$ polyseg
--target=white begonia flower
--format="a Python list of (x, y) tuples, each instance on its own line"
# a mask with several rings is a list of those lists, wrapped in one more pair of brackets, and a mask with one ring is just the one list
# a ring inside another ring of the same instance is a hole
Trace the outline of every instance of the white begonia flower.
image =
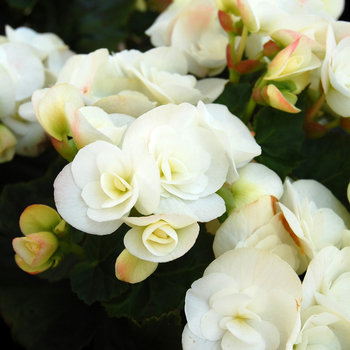
[(192, 216), (198, 221), (207, 222), (225, 213), (225, 204), (221, 197), (215, 193), (225, 182), (229, 164), (223, 147), (211, 131), (199, 126), (199, 109), (188, 103), (178, 105), (170, 104), (158, 107), (139, 117), (129, 128), (124, 138), (123, 149), (131, 153), (129, 149), (137, 148), (138, 153), (152, 158), (158, 169), (158, 178), (161, 184), (160, 205), (154, 213), (158, 214), (165, 213), (174, 213)]
[(66, 115), (69, 127), (78, 149), (80, 149), (89, 144), (96, 141), (101, 140), (112, 143), (121, 148), (122, 141), (127, 127), (136, 119), (130, 116), (122, 114), (107, 114), (105, 111), (98, 107), (88, 106), (77, 109), (73, 103), (67, 102), (65, 106)]
[(26, 44), (14, 43), (9, 42), (0, 45), (0, 117), (4, 117), (12, 115), (16, 109), (16, 102), (22, 101), (29, 98), (32, 94), (34, 90), (42, 88), (44, 84), (44, 67), (41, 61)]
[(230, 184), (230, 190), (233, 194), (234, 208), (236, 210), (259, 199), (261, 196), (270, 195), (276, 198), (277, 200), (280, 199), (283, 193), (283, 185), (281, 180), (277, 174), (266, 166), (262, 164), (251, 162), (238, 169), (239, 178)]
[(149, 176), (153, 181), (148, 182), (146, 187), (144, 179), (135, 174), (134, 167), (129, 155), (110, 143), (103, 141), (97, 141), (86, 146), (79, 151), (72, 162), (65, 167), (57, 177), (54, 183), (54, 197), (57, 209), (60, 214), (70, 225), (87, 233), (102, 235), (114, 232), (123, 222), (121, 218), (128, 215), (132, 208), (139, 205), (150, 213), (157, 209), (159, 198), (159, 183), (153, 177), (155, 167), (145, 165), (146, 172), (142, 175), (148, 180)]
[(332, 194), (326, 187), (314, 180), (299, 180), (292, 183), (287, 179), (284, 185), (284, 193), (277, 205), (284, 217), (283, 223), (300, 250), (300, 253), (306, 257), (309, 261), (313, 259), (316, 253), (326, 246), (331, 246), (341, 247), (342, 233), (346, 227), (344, 223), (348, 223), (350, 218), (349, 214), (345, 208)]
[(248, 163), (255, 157), (261, 154), (261, 148), (257, 143), (247, 127), (241, 120), (230, 112), (226, 106), (218, 104), (204, 104), (203, 102), (199, 102), (197, 107), (199, 112), (200, 125), (212, 131), (224, 148), (229, 162), (229, 170), (227, 176), (227, 182), (230, 184), (238, 179), (239, 176), (237, 170)]
[(193, 283), (185, 298), (185, 310), (187, 322), (182, 338), (183, 350), (197, 349), (218, 349), (226, 350), (235, 348), (243, 350), (254, 349), (265, 349), (274, 350), (291, 349), (300, 329), (299, 308), (302, 298), (302, 291), (300, 279), (291, 267), (276, 255), (256, 248), (242, 248), (229, 251), (213, 261), (204, 272), (204, 276)]
[(158, 263), (171, 261), (180, 257), (186, 253), (194, 244), (199, 233), (199, 226), (195, 219), (186, 215), (168, 214), (161, 214), (144, 217), (123, 217), (123, 221), (132, 228), (127, 233), (124, 238), (124, 244), (127, 250), (133, 255), (143, 260), (150, 261)]
[(152, 44), (157, 47), (164, 46), (170, 46), (178, 48), (185, 54), (189, 64), (189, 72), (199, 77), (203, 77), (207, 75), (212, 76), (219, 74), (226, 66), (226, 47), (228, 43), (228, 36), (222, 28), (218, 19), (218, 10), (214, 0), (176, 0), (159, 16), (151, 27), (146, 32), (151, 38)]
[(298, 253), (298, 249), (296, 249), (295, 244), (284, 227), (279, 214), (276, 215), (275, 206), (277, 199), (268, 195), (261, 197), (256, 201), (236, 211), (232, 212), (216, 232), (213, 244), (213, 250), (216, 258), (221, 255), (230, 250), (243, 247), (253, 247), (269, 251), (277, 255), (284, 260), (297, 272), (304, 263)]
[(178, 49), (174, 47), (158, 47), (143, 53), (137, 50), (123, 51), (114, 55), (112, 59), (115, 65), (117, 70), (121, 70), (129, 79), (139, 82), (142, 86), (139, 90), (152, 101), (162, 104), (172, 103), (179, 104), (185, 102), (196, 104), (201, 100), (205, 103), (209, 103), (215, 100), (222, 92), (227, 81), (219, 78), (208, 78), (197, 81), (196, 77), (188, 74), (188, 65), (184, 54)]
[(31, 28), (21, 27), (14, 29), (8, 25), (5, 25), (5, 31), (9, 42), (20, 43), (24, 43), (28, 45), (33, 49), (35, 54), (43, 61), (45, 67), (54, 77), (55, 80), (59, 72), (69, 57), (71, 57), (74, 53), (68, 49), (68, 46), (56, 35), (52, 33), (38, 33)]
[(350, 322), (347, 320), (340, 314), (334, 310), (320, 305), (316, 305), (308, 308), (301, 314), (302, 328), (294, 346), (294, 350), (311, 350), (317, 348), (337, 350), (346, 349), (350, 343)]
[(320, 305), (331, 309), (343, 316), (349, 323), (350, 319), (350, 247), (346, 247), (341, 250), (331, 246), (321, 249), (310, 263), (303, 281), (303, 302), (300, 308), (302, 312), (315, 305)]
[[(322, 65), (321, 80), (323, 89), (326, 96), (326, 101), (328, 105), (334, 112), (343, 117), (350, 117), (350, 86), (349, 81), (350, 73), (350, 64), (348, 58), (350, 54), (350, 26), (343, 25), (344, 29), (340, 38), (335, 35), (333, 28), (333, 26), (329, 25), (327, 35), (327, 45), (326, 56)], [(338, 31), (341, 31), (341, 28), (334, 28)]]

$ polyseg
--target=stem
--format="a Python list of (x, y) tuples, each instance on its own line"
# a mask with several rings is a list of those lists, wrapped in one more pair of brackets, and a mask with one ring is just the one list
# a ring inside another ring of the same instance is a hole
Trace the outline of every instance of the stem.
[(324, 92), (323, 92), (318, 101), (311, 107), (307, 111), (305, 115), (305, 122), (309, 122), (313, 121), (315, 116), (323, 104), (325, 100), (326, 96)]
[(248, 34), (248, 29), (246, 25), (244, 25), (243, 28), (242, 32), (241, 39), (237, 52), (236, 61), (235, 63), (239, 63), (242, 59), (245, 47), (246, 41)]
[(328, 130), (332, 129), (339, 126), (340, 125), (339, 123), (339, 119), (340, 118), (336, 119), (328, 123), (323, 125), (323, 127), (324, 127)]
[(82, 247), (73, 242), (71, 242), (70, 247), (70, 252), (71, 252), (77, 256), (81, 261), (85, 261), (87, 260), (85, 254), (85, 253)]
[(253, 113), (255, 108), (256, 104), (254, 101), (252, 97), (251, 97), (249, 101), (245, 112), (243, 116), (242, 115), (242, 120), (246, 126), (248, 124)]

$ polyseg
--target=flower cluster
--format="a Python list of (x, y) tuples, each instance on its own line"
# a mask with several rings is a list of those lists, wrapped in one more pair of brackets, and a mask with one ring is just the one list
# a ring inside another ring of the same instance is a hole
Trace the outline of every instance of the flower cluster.
[[(216, 259), (206, 269), (202, 278), (193, 283), (186, 296), (185, 311), (188, 323), (183, 333), (183, 349), (217, 348), (226, 349), (234, 346), (244, 349), (255, 348), (288, 349), (293, 346), (298, 349), (305, 349), (312, 345), (343, 348), (349, 343), (348, 334), (350, 323), (349, 304), (347, 300), (350, 250), (348, 246), (349, 240), (350, 214), (328, 189), (315, 180), (300, 180), (292, 182), (288, 178), (283, 185), (271, 170), (259, 164), (249, 163), (240, 170), (241, 178), (233, 185), (243, 184), (237, 192), (231, 187), (234, 202), (237, 197), (239, 205), (231, 210), (227, 218), (216, 230), (213, 247)], [(243, 198), (247, 201), (243, 206), (238, 198)], [(255, 171), (247, 172), (246, 167), (251, 167)], [(322, 337), (318, 337), (321, 331), (327, 333)], [(302, 284), (300, 277), (306, 272)]]
[[(54, 179), (52, 197), (57, 211), (45, 205), (30, 205), (20, 217), (20, 227), (24, 236), (13, 239), (16, 263), (25, 272), (36, 274), (58, 266), (70, 251), (88, 261), (81, 269), (97, 264), (88, 248), (92, 241), (114, 236), (123, 241), (123, 247), (113, 256), (114, 266), (106, 259), (113, 272), (113, 281), (123, 285), (147, 282), (155, 276), (158, 266), (189, 255), (201, 235), (211, 238), (210, 248), (215, 258), (204, 270), (203, 278), (189, 280), (184, 309), (187, 323), (182, 334), (183, 350), (202, 349), (345, 349), (350, 343), (349, 263), (350, 255), (350, 215), (345, 205), (321, 182), (292, 173), (297, 165), (282, 168), (286, 160), (271, 148), (280, 147), (284, 140), (265, 146), (265, 139), (282, 137), (276, 125), (265, 126), (265, 136), (256, 134), (266, 110), (282, 119), (303, 115), (298, 125), (302, 140), (295, 148), (296, 163), (302, 160), (299, 151), (305, 136), (312, 138), (321, 137), (336, 126), (347, 137), (350, 106), (349, 67), (350, 23), (337, 20), (344, 9), (344, 1), (308, 0), (174, 0), (145, 33), (154, 47), (144, 52), (134, 49), (126, 49), (113, 53), (104, 48), (85, 54), (75, 54), (53, 33), (40, 34), (28, 28), (6, 28), (6, 36), (0, 38), (0, 163), (10, 162), (15, 155), (37, 156), (50, 145), (66, 162)], [(95, 300), (107, 301), (124, 292), (119, 290)], [(73, 244), (73, 230), (82, 240)], [(302, 92), (305, 102), (301, 108), (299, 97)], [(233, 106), (232, 100), (245, 100)], [(243, 93), (235, 96), (241, 85)], [(346, 195), (350, 199), (350, 183)]]

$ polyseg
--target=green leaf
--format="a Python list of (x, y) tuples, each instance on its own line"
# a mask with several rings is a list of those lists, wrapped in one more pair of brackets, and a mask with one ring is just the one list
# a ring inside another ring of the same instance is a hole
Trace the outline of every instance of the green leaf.
[(39, 0), (7, 0), (9, 6), (18, 9), (24, 9), (29, 10), (33, 8), (38, 1)]
[(335, 130), (320, 139), (309, 139), (304, 142), (302, 148), (302, 152), (305, 156), (306, 160), (300, 164), (298, 168), (293, 171), (293, 174), (300, 179), (314, 179), (318, 181), (328, 188), (348, 209), (349, 203), (347, 197), (347, 187), (350, 181), (350, 136), (341, 132), (341, 130)]
[(84, 300), (87, 304), (91, 304), (96, 301), (108, 301), (112, 298), (117, 296), (129, 289), (127, 284), (118, 280), (115, 275), (115, 263), (118, 256), (124, 248), (123, 243), (123, 239), (125, 232), (125, 226), (122, 226), (115, 232), (109, 235), (102, 236), (92, 235), (86, 235), (86, 240), (83, 246), (87, 261), (79, 263), (73, 268), (70, 275), (72, 288), (78, 295), (80, 299)]
[(303, 111), (296, 114), (292, 114), (275, 109), (271, 107), (263, 107), (256, 116), (254, 121), (255, 139), (262, 149), (262, 154), (255, 158), (256, 161), (267, 166), (278, 174), (282, 180), (305, 159), (300, 151), (305, 135), (302, 129), (304, 118), (304, 110), (306, 95), (306, 91), (299, 95), (297, 106)]
[(145, 281), (131, 285), (128, 291), (106, 303), (103, 303), (109, 315), (118, 317), (125, 316), (131, 317), (138, 321), (154, 316), (156, 317), (168, 312), (181, 309), (184, 304), (184, 300), (186, 292), (194, 281), (202, 277), (204, 270), (214, 258), (212, 247), (213, 237), (203, 229), (200, 233), (195, 245), (182, 257), (171, 262), (159, 264), (157, 270), (149, 277)]
[(181, 341), (181, 335), (183, 330), (183, 326), (181, 323), (181, 318), (178, 310), (167, 314), (164, 314), (158, 318), (156, 317), (152, 317), (143, 321), (140, 325), (134, 321), (129, 322), (132, 333), (129, 336), (132, 349), (141, 349), (164, 350), (164, 349), (171, 350), (182, 350)]
[(227, 106), (231, 113), (240, 118), (242, 117), (245, 111), (251, 96), (252, 92), (251, 87), (249, 83), (245, 83), (236, 85), (229, 82), (228, 81), (223, 92), (214, 102), (215, 103), (222, 104)]
[(71, 292), (68, 281), (64, 281), (57, 283), (49, 283), (30, 275), (31, 281), (20, 286), (5, 288), (0, 288), (0, 303), (2, 316), (7, 324), (11, 325), (11, 331), (14, 340), (22, 345), (28, 350), (59, 350), (63, 349), (68, 350), (78, 350), (89, 343), (95, 332), (96, 324), (96, 320), (93, 310), (77, 299), (76, 295)]

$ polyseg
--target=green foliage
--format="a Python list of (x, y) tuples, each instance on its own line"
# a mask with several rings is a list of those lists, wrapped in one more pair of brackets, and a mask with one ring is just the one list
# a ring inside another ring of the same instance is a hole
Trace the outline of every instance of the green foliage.
[(304, 117), (303, 109), (305, 105), (306, 91), (304, 91), (299, 97), (297, 105), (302, 111), (296, 114), (292, 114), (284, 112), (268, 107), (262, 108), (256, 116), (254, 121), (255, 139), (262, 149), (262, 154), (254, 159), (258, 162), (265, 165), (274, 171), (280, 176), (282, 180), (298, 166), (300, 162), (304, 160), (304, 157), (300, 151), (305, 135), (302, 129), (303, 125)]
[(83, 300), (89, 305), (96, 301), (108, 301), (113, 297), (117, 296), (128, 289), (128, 285), (118, 280), (115, 275), (115, 265), (116, 259), (120, 252), (124, 249), (123, 242), (124, 231), (123, 228), (112, 234), (104, 236), (87, 235), (83, 247), (88, 261), (81, 262), (76, 265), (71, 272), (71, 279), (72, 289), (78, 294), (79, 298)]
[(343, 204), (349, 208), (349, 204), (346, 193), (347, 187), (350, 181), (350, 136), (338, 129), (319, 139), (312, 139), (306, 140), (303, 144), (301, 151), (307, 159), (303, 162), (302, 162), (298, 168), (293, 171), (293, 174), (300, 179), (314, 179), (320, 182), (328, 188)]
[(78, 350), (83, 346), (88, 344), (95, 331), (95, 318), (93, 317), (92, 310), (85, 304), (79, 301), (76, 296), (72, 293), (68, 282), (64, 281), (57, 283), (50, 283), (39, 279), (29, 275), (31, 281), (25, 284), (23, 278), (20, 286), (13, 286), (6, 288), (0, 288), (0, 304), (3, 317), (7, 323), (12, 325), (12, 330), (13, 338), (29, 350), (59, 350), (63, 349), (72, 350)]
[(231, 113), (240, 118), (242, 117), (245, 111), (251, 96), (252, 92), (251, 87), (249, 83), (245, 83), (237, 85), (230, 82), (228, 82), (225, 87), (223, 93), (213, 102), (226, 105)]

